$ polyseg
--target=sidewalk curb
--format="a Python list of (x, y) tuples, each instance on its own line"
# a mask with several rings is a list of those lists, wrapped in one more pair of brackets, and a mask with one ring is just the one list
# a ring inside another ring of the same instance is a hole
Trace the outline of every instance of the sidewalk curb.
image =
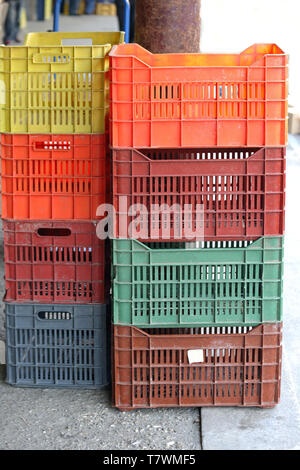
[(0, 342), (0, 364), (4, 364), (6, 363), (5, 358), (5, 344), (1, 339)]

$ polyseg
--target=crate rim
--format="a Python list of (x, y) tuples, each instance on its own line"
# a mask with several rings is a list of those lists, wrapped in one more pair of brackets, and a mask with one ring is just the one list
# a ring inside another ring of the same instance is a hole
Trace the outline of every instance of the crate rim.
[[(246, 249), (254, 245), (258, 245), (259, 242), (265, 239), (281, 239), (281, 248), (284, 244), (284, 235), (275, 235), (265, 236), (263, 235), (253, 240), (232, 240), (228, 239), (223, 241), (213, 240), (204, 240), (203, 243), (217, 243), (215, 244), (226, 242), (241, 243), (250, 242), (248, 246), (234, 247), (227, 248), (221, 247), (213, 247), (213, 249)], [(158, 248), (154, 250), (146, 245), (146, 243), (165, 243), (172, 244), (172, 241), (166, 240), (165, 242), (153, 239), (154, 240), (144, 242), (137, 239), (125, 238), (119, 238), (113, 237), (110, 239), (114, 242), (123, 241), (130, 241), (142, 246), (145, 251), (153, 251), (157, 252), (162, 250), (167, 251), (195, 251), (195, 248)], [(115, 250), (119, 252), (131, 252), (134, 250), (128, 249), (118, 249), (116, 246)], [(211, 248), (198, 248), (202, 251), (207, 250), (211, 250)], [(181, 243), (181, 240), (174, 240), (174, 243)], [(275, 248), (263, 248), (267, 250)], [(190, 243), (188, 242), (182, 242), (184, 243)], [(195, 241), (190, 241), (193, 243)]]
[[(193, 326), (176, 325), (176, 326), (167, 325), (167, 326), (158, 325), (152, 326), (151, 324), (147, 326), (130, 325), (126, 324), (116, 323), (112, 323), (112, 326), (121, 327), (130, 327), (131, 331), (135, 331), (139, 333), (139, 335), (144, 336), (150, 339), (153, 337), (158, 337), (163, 339), (165, 337), (169, 338), (173, 338), (178, 335), (162, 334), (159, 335), (155, 334), (149, 334), (146, 330), (172, 329), (176, 330), (185, 329), (207, 329), (207, 328), (215, 330), (219, 328), (234, 328), (238, 329), (251, 328), (251, 330), (246, 332), (228, 333), (218, 333), (214, 332), (206, 333), (198, 333), (194, 336), (206, 336), (211, 335), (220, 337), (233, 336), (245, 336), (249, 335), (256, 336), (254, 335), (260, 336), (262, 335), (261, 330), (259, 333), (258, 330), (261, 326), (263, 329), (265, 324), (269, 325), (282, 325), (282, 320), (277, 322), (256, 323), (252, 326), (241, 325), (231, 326), (225, 324), (223, 325), (217, 325), (205, 326), (201, 324), (196, 324)], [(180, 331), (180, 337), (190, 338), (193, 335), (182, 333)], [(133, 338), (132, 334), (123, 334), (118, 336), (129, 338)], [(274, 331), (269, 331), (267, 332), (263, 332), (264, 335), (274, 335)], [(277, 326), (275, 332), (277, 334)], [(134, 337), (137, 338), (138, 336)]]
[[(277, 44), (273, 42), (269, 43), (253, 43), (245, 49), (239, 53), (201, 53), (170, 53), (156, 54), (151, 52), (137, 43), (134, 43), (129, 44), (134, 48), (138, 50), (145, 51), (149, 54), (149, 57), (158, 56), (158, 57), (165, 56), (171, 56), (176, 57), (183, 56), (194, 56), (194, 57), (207, 55), (220, 56), (229, 55), (240, 56), (248, 53), (249, 49), (254, 48), (258, 46), (265, 46), (276, 47), (279, 51), (276, 53), (266, 53), (261, 55), (266, 56), (288, 56)], [(118, 49), (119, 50), (124, 48), (124, 44), (118, 44), (112, 46), (109, 56), (114, 57), (136, 57), (135, 53), (126, 54), (118, 53)], [(246, 69), (250, 65), (233, 65), (227, 66), (226, 64), (226, 68), (245, 67)], [(142, 59), (138, 58), (144, 65), (154, 67), (157, 65), (153, 64), (145, 63)], [(163, 66), (159, 65), (158, 68), (178, 68), (178, 66)], [(219, 68), (218, 67), (222, 68), (225, 66), (212, 65), (214, 66), (202, 66), (206, 68), (213, 67)], [(196, 68), (200, 66), (189, 65), (188, 68)], [(125, 47), (129, 45), (125, 43)], [(256, 63), (254, 61), (253, 65)]]
[[(125, 36), (125, 32), (121, 31), (95, 31), (87, 32), (70, 31), (66, 32), (31, 32), (26, 34), (24, 41), (24, 46), (31, 47), (50, 47), (58, 46), (61, 44), (53, 42), (41, 45), (31, 43), (32, 40), (40, 38), (42, 41), (44, 36), (46, 38), (61, 39), (76, 39), (74, 36), (78, 35), (77, 39), (91, 39), (91, 35), (95, 37), (101, 34), (109, 35), (110, 34), (117, 37), (119, 34), (119, 38), (123, 43)], [(81, 45), (71, 46), (72, 47), (93, 47), (112, 45), (108, 42), (104, 44)], [(68, 46), (62, 46), (65, 47), (70, 47)]]

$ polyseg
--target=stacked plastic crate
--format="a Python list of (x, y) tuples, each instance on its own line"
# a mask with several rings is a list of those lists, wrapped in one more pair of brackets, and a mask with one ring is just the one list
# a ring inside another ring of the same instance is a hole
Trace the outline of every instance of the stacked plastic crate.
[[(114, 226), (113, 255), (113, 315), (114, 329), (113, 364), (114, 374), (113, 385), (114, 405), (121, 409), (170, 406), (251, 406), (272, 407), (279, 401), (281, 372), (282, 302), (285, 186), (285, 148), (287, 141), (287, 57), (279, 47), (273, 44), (256, 44), (239, 54), (162, 54), (154, 55), (136, 44), (114, 46), (110, 54), (111, 94), (111, 142), (113, 162), (113, 199), (117, 217)], [(133, 237), (130, 228), (134, 227), (137, 235)], [(192, 232), (199, 234), (193, 240)]]
[[(95, 5), (95, 14), (105, 16), (116, 16), (117, 12), (116, 4), (115, 4), (114, 0), (97, 0), (96, 4)], [(78, 8), (78, 14), (83, 15), (85, 11), (86, 4), (85, 0), (80, 0)], [(64, 14), (69, 14), (69, 1), (65, 1), (64, 4)]]
[(109, 63), (108, 54), (112, 45), (123, 41), (123, 33), (45, 33), (29, 34), (21, 47), (0, 47), (1, 108), (1, 124), (2, 215), (3, 219), (6, 293), (5, 298), (6, 321), (7, 381), (13, 385), (28, 386), (99, 388), (109, 382), (108, 344), (109, 324), (105, 278), (105, 243), (96, 236), (96, 207), (106, 201), (106, 172), (109, 78), (108, 73)]

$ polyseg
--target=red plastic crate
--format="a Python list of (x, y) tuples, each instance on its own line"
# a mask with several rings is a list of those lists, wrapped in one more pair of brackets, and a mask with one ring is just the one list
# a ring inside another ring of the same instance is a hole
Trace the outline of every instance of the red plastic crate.
[(22, 221), (18, 222), (3, 220), (6, 295), (5, 300), (10, 302), (79, 303), (91, 303), (104, 302), (105, 296), (105, 241), (99, 240), (96, 234), (96, 223), (90, 222), (32, 222)]
[[(285, 148), (247, 149), (202, 149), (149, 149), (135, 150), (131, 149), (113, 150), (113, 201), (116, 214), (114, 225), (114, 238), (138, 238), (145, 241), (155, 240), (159, 241), (178, 240), (190, 240), (188, 231), (183, 230), (188, 226), (193, 233), (196, 229), (196, 222), (201, 217), (203, 229), (194, 239), (225, 240), (243, 240), (283, 234), (285, 221)], [(167, 220), (165, 211), (158, 209), (155, 204), (161, 208), (163, 204), (178, 206)], [(129, 207), (140, 204), (145, 207), (137, 215), (129, 215)], [(129, 227), (139, 214), (136, 236), (132, 236)], [(185, 203), (191, 205), (186, 216), (183, 212)], [(203, 215), (199, 215), (197, 204), (203, 205)], [(170, 230), (166, 230), (166, 224), (169, 219)]]
[(2, 134), (1, 141), (2, 197), (2, 218), (22, 220), (28, 219), (35, 220), (45, 220), (86, 219), (91, 220), (96, 219), (96, 210), (99, 205), (106, 202), (106, 135), (30, 135)]
[(111, 99), (111, 146), (115, 148), (131, 147), (136, 148), (156, 147), (160, 148), (197, 147), (256, 147), (285, 146), (287, 142), (287, 97), (288, 57), (276, 44), (255, 44), (239, 54), (152, 54), (137, 44), (122, 44), (113, 47), (110, 53)]
[(160, 329), (144, 330), (129, 326), (114, 326), (114, 340), (113, 385), (114, 405), (121, 410), (130, 410), (136, 408), (142, 408), (198, 406), (254, 406), (271, 408), (280, 402), (280, 392), (282, 349), (282, 323), (272, 324), (265, 323), (252, 329), (226, 327), (212, 328), (174, 329)]

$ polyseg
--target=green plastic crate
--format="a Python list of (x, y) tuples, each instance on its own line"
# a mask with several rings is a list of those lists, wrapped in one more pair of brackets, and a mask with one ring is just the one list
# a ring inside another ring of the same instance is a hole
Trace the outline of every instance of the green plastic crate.
[(180, 249), (178, 243), (174, 249), (171, 243), (154, 243), (144, 244), (135, 240), (113, 239), (113, 323), (141, 326), (165, 327), (182, 325), (190, 327), (198, 325), (205, 326), (250, 326), (265, 322), (280, 322), (282, 318), (282, 293), (284, 237), (263, 237), (255, 241), (243, 241), (201, 242), (200, 248), (191, 248), (191, 243)]

